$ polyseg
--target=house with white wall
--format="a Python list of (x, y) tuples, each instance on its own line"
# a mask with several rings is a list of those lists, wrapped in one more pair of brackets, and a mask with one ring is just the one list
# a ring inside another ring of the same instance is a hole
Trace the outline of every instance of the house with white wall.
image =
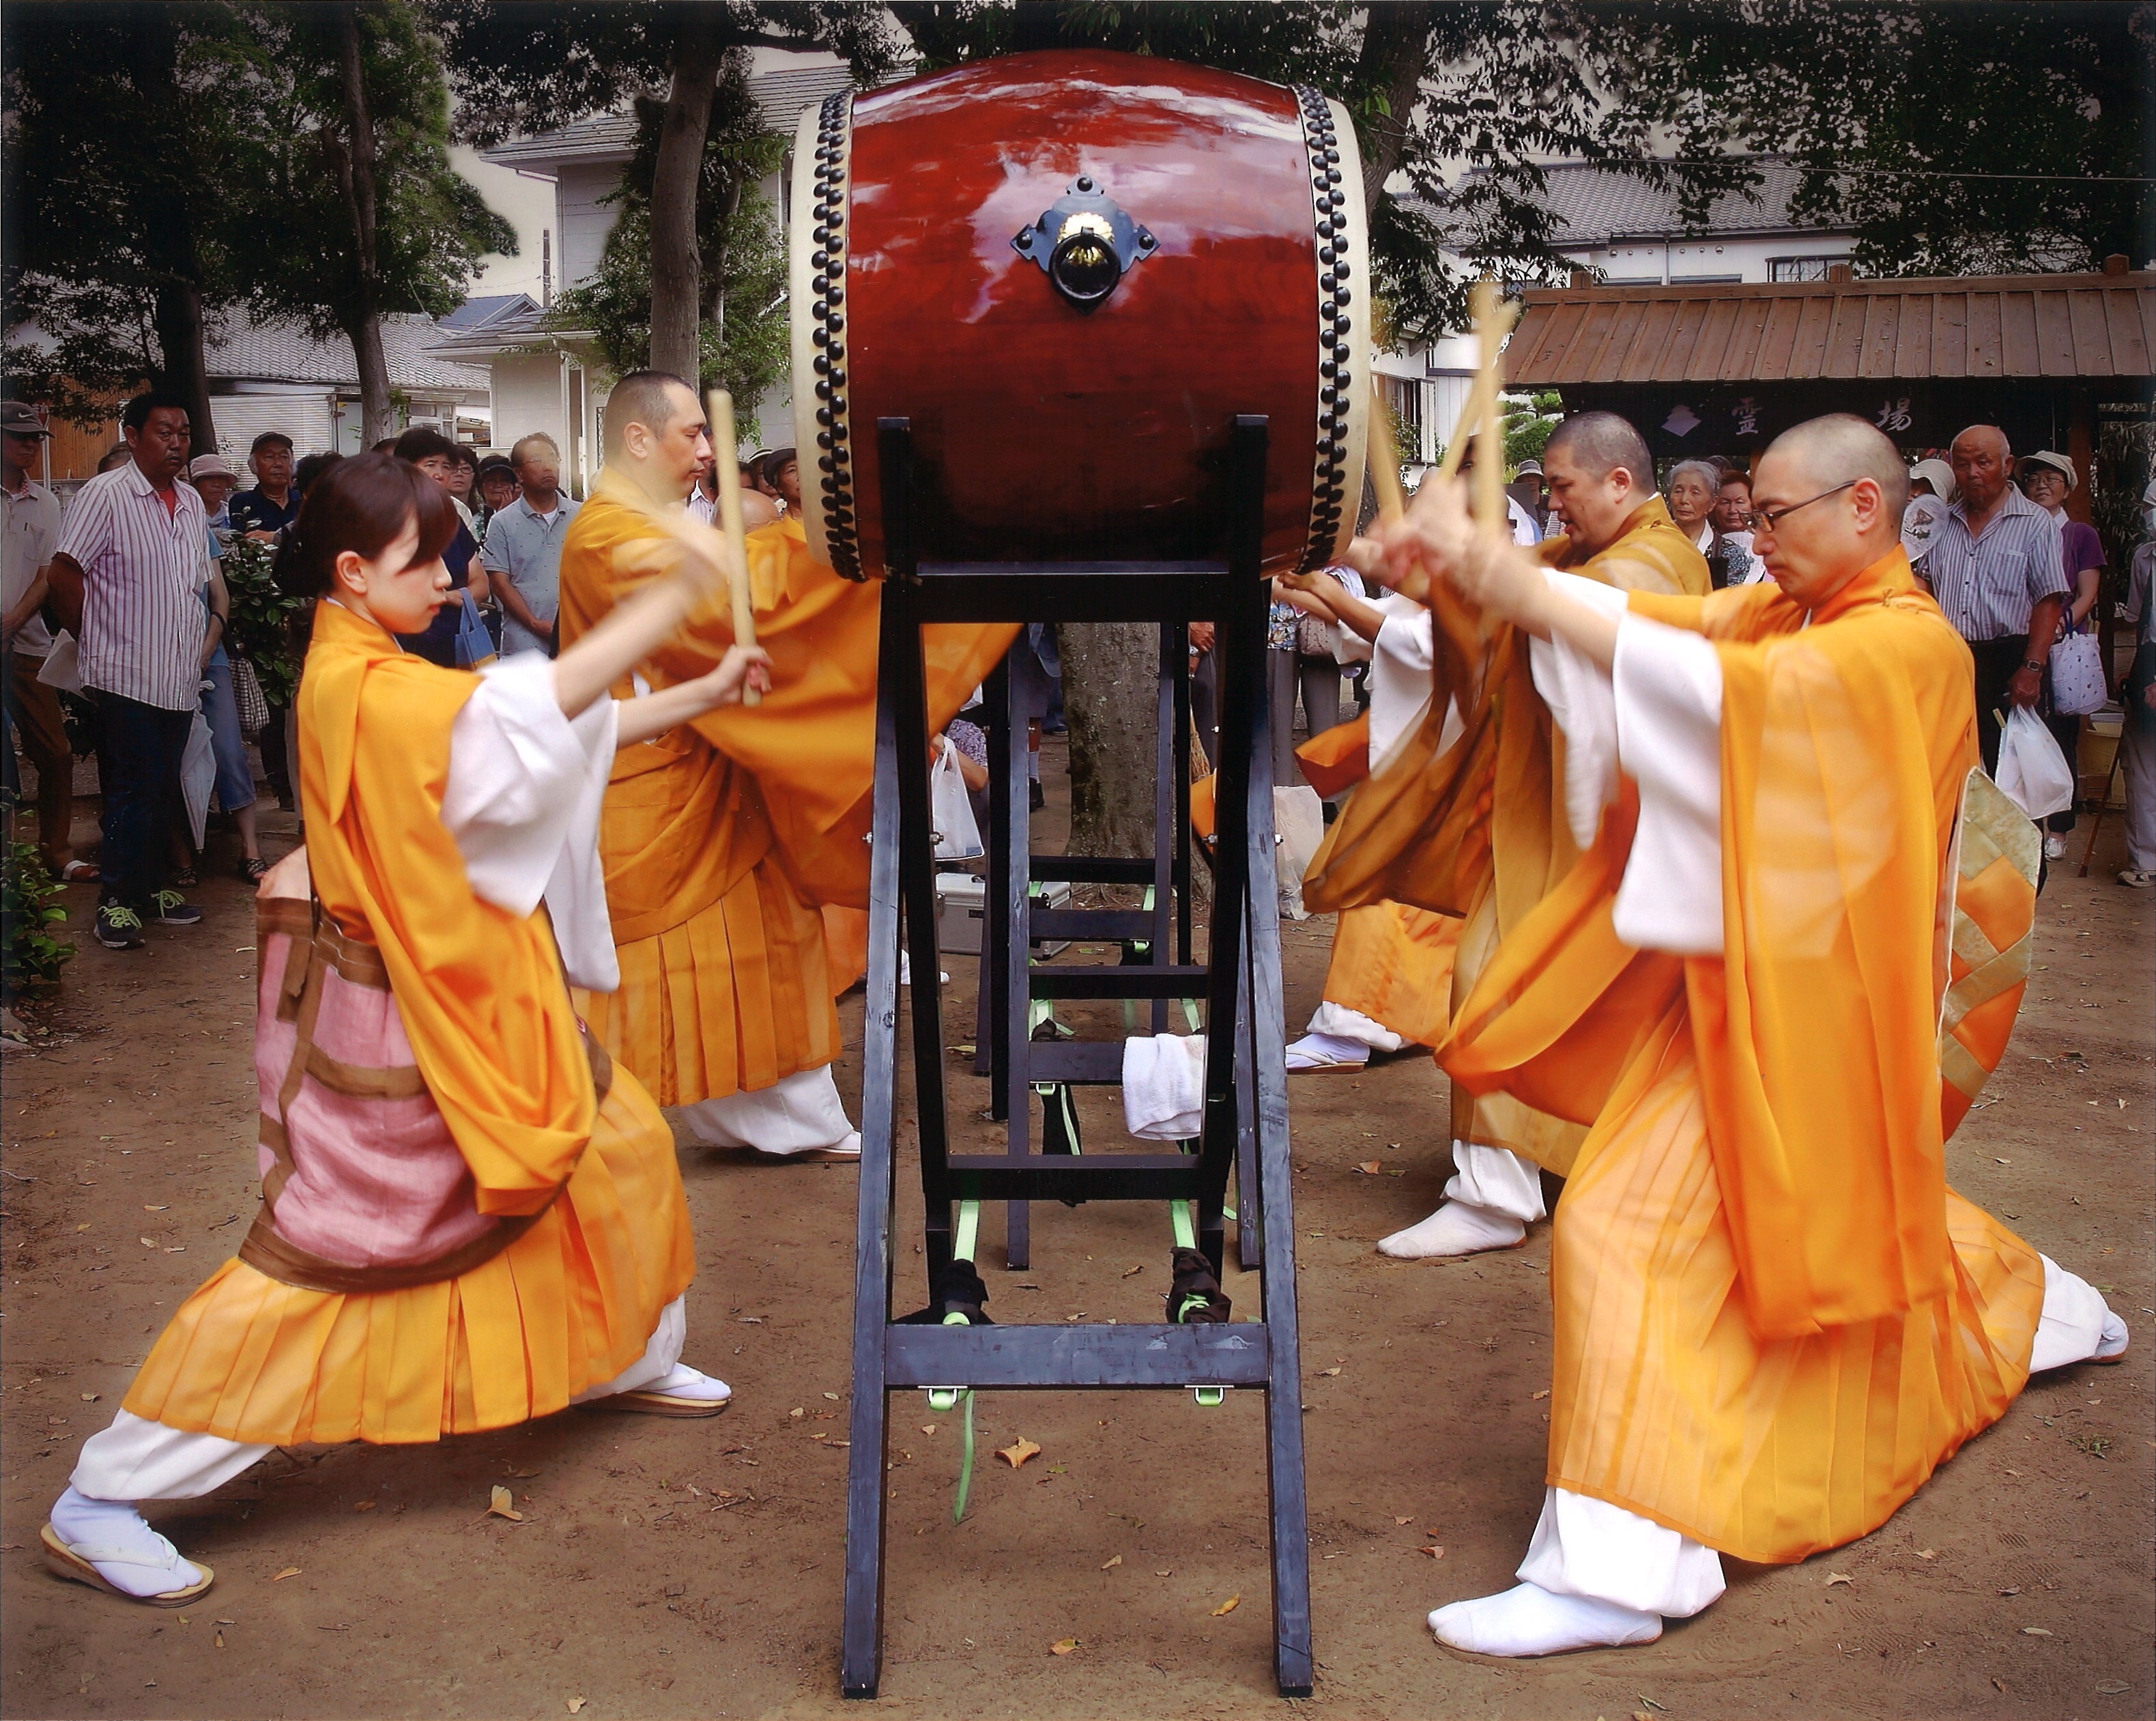
[[(445, 358), (485, 367), (489, 378), (495, 446), (506, 450), (521, 436), (542, 430), (552, 436), (564, 453), (564, 484), (581, 497), (599, 465), (605, 399), (613, 380), (595, 353), (591, 331), (557, 328), (547, 306), (534, 304), (526, 311), (443, 337), (433, 349)], [(636, 121), (631, 113), (607, 114), (482, 152), (486, 162), (552, 182), (554, 188), (554, 222), (542, 238), (549, 259), (542, 297), (587, 283), (598, 271), (618, 209), (611, 199), (634, 151)], [(850, 69), (836, 55), (754, 49), (749, 86), (767, 130), (791, 141), (801, 109), (852, 86)], [(783, 378), (755, 409), (768, 440), (790, 440), (791, 392)], [(784, 224), (791, 183), (791, 151), (760, 188)]]
[[(1856, 239), (1850, 228), (1799, 219), (1792, 211), (1800, 171), (1787, 161), (1763, 158), (1757, 163), (1761, 182), (1753, 191), (1722, 193), (1712, 200), (1702, 223), (1689, 229), (1680, 217), (1678, 193), (1594, 164), (1559, 163), (1544, 166), (1545, 188), (1538, 199), (1552, 215), (1552, 244), (1575, 264), (1575, 282), (1618, 285), (1822, 280), (1848, 267)], [(1466, 398), (1477, 363), (1475, 340), (1465, 332), (1415, 350), (1378, 355), (1376, 367), (1400, 432), (1403, 458), (1413, 464), (1437, 460)], [(1424, 203), (1419, 212), (1442, 223), (1446, 213)]]

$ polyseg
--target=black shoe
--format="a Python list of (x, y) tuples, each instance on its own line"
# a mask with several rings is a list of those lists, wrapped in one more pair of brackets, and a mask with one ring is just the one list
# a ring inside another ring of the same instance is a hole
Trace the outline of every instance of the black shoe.
[(1029, 787), (1029, 805), (1032, 810), (1041, 810), (1045, 806), (1045, 790), (1040, 782), (1036, 779), (1030, 782)]
[(203, 912), (199, 907), (186, 902), (177, 891), (165, 890), (156, 893), (152, 899), (156, 919), (162, 925), (187, 926), (198, 923), (203, 919)]
[(141, 948), (146, 944), (141, 917), (134, 911), (116, 902), (100, 904), (95, 916), (95, 936), (100, 943), (109, 949), (120, 950)]

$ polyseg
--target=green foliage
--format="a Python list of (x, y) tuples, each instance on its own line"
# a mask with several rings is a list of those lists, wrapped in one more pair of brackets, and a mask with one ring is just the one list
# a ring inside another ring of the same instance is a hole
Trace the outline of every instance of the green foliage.
[(11, 1002), (23, 994), (48, 992), (57, 985), (61, 969), (76, 951), (74, 943), (53, 937), (48, 929), (65, 921), (66, 911), (59, 903), (62, 886), (51, 877), (34, 845), (14, 840), (10, 832), (0, 853), (0, 992)]
[(1501, 395), (1505, 463), (1508, 480), (1527, 459), (1540, 460), (1548, 440), (1563, 418), (1562, 398), (1553, 391), (1532, 396)]
[[(786, 251), (770, 203), (756, 188), (779, 164), (783, 142), (765, 132), (748, 88), (746, 55), (730, 54), (714, 99), (698, 193), (700, 265), (706, 301), (700, 324), (701, 388), (726, 388), (743, 414), (785, 375), (788, 363)], [(612, 200), (619, 208), (597, 272), (589, 282), (558, 295), (551, 320), (558, 329), (593, 331), (599, 354), (617, 377), (648, 363), (650, 336), (649, 201), (664, 105), (645, 98), (636, 104), (639, 127), (636, 151)], [(742, 437), (760, 442), (762, 429), (752, 414), (737, 418)]]
[(515, 254), (516, 232), (449, 164), (449, 99), (440, 44), (415, 8), (402, 0), (371, 0), (357, 7), (362, 67), (374, 142), (378, 205), (372, 259), (362, 256), (347, 198), (352, 140), (340, 75), (333, 7), (257, 6), (248, 8), (270, 59), (285, 73), (285, 81), (263, 92), (275, 101), (275, 117), (250, 152), (245, 212), (278, 211), (277, 239), (237, 249), (239, 279), (256, 316), (295, 317), (320, 337), (346, 331), (367, 315), (403, 312), (441, 316), (461, 303), (483, 254)]
[(1680, 177), (1695, 212), (1721, 188), (1757, 177), (1732, 152), (1787, 153), (1804, 171), (1797, 215), (1853, 223), (1859, 273), (1886, 275), (2041, 272), (2091, 268), (2113, 252), (2145, 259), (2156, 216), (2156, 185), (2129, 177), (2143, 159), (2150, 57), (2156, 53), (2156, 12), (2146, 6), (2009, 3), (1882, 6), (1842, 0), (1650, 0), (1595, 8), (1610, 66), (1635, 123), (1663, 136), (1665, 151), (1692, 163)]
[(295, 694), (304, 658), (304, 647), (295, 639), (295, 620), (306, 608), (305, 600), (285, 595), (272, 578), (273, 555), (269, 544), (237, 537), (228, 545), (221, 566), (230, 606), (227, 650), (248, 659), (254, 665), (266, 701), (273, 706), (290, 706)]
[[(64, 415), (87, 425), (110, 417), (110, 401), (146, 382), (162, 388), (186, 358), (166, 347), (179, 325), (169, 316), (189, 296), (200, 316), (213, 317), (235, 301), (228, 191), (257, 120), (249, 100), (234, 99), (249, 80), (252, 49), (237, 9), (222, 5), (78, 4), (20, 0), (0, 15), (6, 70), (0, 89), (0, 142), (9, 163), (0, 188), (0, 219), (8, 235), (0, 273), (10, 326), (33, 321), (51, 345), (9, 344), (10, 387), (51, 401)], [(160, 295), (169, 315), (160, 331)]]

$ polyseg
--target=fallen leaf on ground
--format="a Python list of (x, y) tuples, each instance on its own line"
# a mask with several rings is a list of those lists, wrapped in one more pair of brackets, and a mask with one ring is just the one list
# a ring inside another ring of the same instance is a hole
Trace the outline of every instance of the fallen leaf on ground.
[(1002, 1458), (1015, 1470), (1020, 1467), (1029, 1459), (1040, 1452), (1043, 1449), (1036, 1443), (1021, 1436), (1011, 1446), (998, 1450), (997, 1456)]
[(498, 1515), (513, 1522), (521, 1522), (523, 1515), (514, 1508), (512, 1492), (505, 1486), (495, 1484), (491, 1488), (488, 1515)]
[(223, 1631), (219, 1631), (214, 1633), (214, 1647), (223, 1650), (226, 1646)]
[(302, 1575), (301, 1569), (295, 1566), (289, 1566), (276, 1573), (271, 1581), (276, 1582)]
[(1404, 1527), (1414, 1522), (1413, 1515), (1404, 1517), (1395, 1517), (1396, 1526)]
[(1119, 1554), (1111, 1557), (1099, 1568), (1104, 1571), (1122, 1565), (1122, 1558)]
[(1079, 1647), (1078, 1641), (1074, 1637), (1066, 1637), (1057, 1641), (1050, 1647), (1051, 1653), (1059, 1657), (1070, 1655)]
[(96, 1402), (100, 1395), (96, 1393), (91, 1392), (80, 1394), (80, 1401), (87, 1403)]
[(1917, 1558), (1928, 1561), (1936, 1558), (1936, 1549), (1927, 1549), (1917, 1551), (1916, 1554)]
[(1126, 1278), (1137, 1275), (1144, 1270), (1142, 1264), (1132, 1266), (1125, 1270), (1122, 1276)]
[(1319, 1371), (1321, 1376), (1327, 1377), (1337, 1376), (1342, 1372), (1340, 1367), (1335, 1366), (1327, 1368)]
[(141, 1236), (137, 1239), (142, 1246), (154, 1248), (158, 1246), (152, 1239), (147, 1236)]
[(2010, 1596), (2020, 1593), (2019, 1586), (2010, 1587), (1999, 1589), (1996, 1593), (2002, 1596)]
[(1442, 1545), (1430, 1544), (1424, 1547), (1420, 1551), (1435, 1559), (1442, 1559), (1445, 1551)]
[(2098, 1682), (2095, 1688), (2099, 1694), (2115, 1695), (2124, 1693), (2132, 1688), (2127, 1682), (2113, 1679)]
[(579, 1713), (586, 1704), (587, 1699), (582, 1697), (577, 1697), (566, 1699), (565, 1706), (568, 1713), (572, 1714)]
[(536, 1471), (509, 1467), (506, 1472), (510, 1477), (518, 1479), (534, 1479), (540, 1472)]
[(1533, 1392), (1531, 1396), (1532, 1400), (1538, 1400), (1548, 1398), (1550, 1395), (1548, 1389)]
[(1381, 1170), (1381, 1162), (1374, 1160), (1360, 1163), (1356, 1169), (1364, 1174), (1374, 1175)]
[(798, 1420), (803, 1418), (805, 1414), (805, 1407), (794, 1407), (789, 1410), (788, 1414), (789, 1418)]
[(2022, 1635), (2048, 1636), (2054, 1635), (2045, 1628), (2032, 1626), (2020, 1628)]
[(144, 1210), (147, 1212), (159, 1212), (169, 1210), (170, 1204), (162, 1204), (156, 1205), (144, 1204)]
[(1241, 1599), (1239, 1594), (1230, 1596), (1212, 1611), (1213, 1617), (1223, 1616), (1231, 1612), (1239, 1606)]
[(1167, 1577), (1173, 1575), (1173, 1569), (1159, 1569), (1156, 1570), (1156, 1576)]
[(352, 1508), (355, 1513), (370, 1512), (377, 1508), (378, 1503), (372, 1499), (363, 1499), (355, 1503)]
[(827, 1391), (822, 1394), (823, 1398), (827, 1400), (835, 1402), (839, 1401), (839, 1395), (834, 1392)]
[(1854, 1579), (1850, 1575), (1830, 1572), (1826, 1580), (1826, 1586), (1831, 1587), (1838, 1584), (1847, 1585), (1853, 1587)]
[(921, 1425), (921, 1431), (924, 1435), (932, 1436), (937, 1432), (937, 1424)]

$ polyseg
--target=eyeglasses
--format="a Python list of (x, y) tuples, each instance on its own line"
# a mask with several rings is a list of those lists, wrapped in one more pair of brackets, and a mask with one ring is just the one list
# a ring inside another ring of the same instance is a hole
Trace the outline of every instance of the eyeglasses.
[(1821, 501), (1850, 489), (1859, 480), (1853, 478), (1804, 501), (1776, 509), (1757, 508), (1753, 510), (1755, 520), (1766, 525), (1770, 530), (1775, 528), (1788, 516)]

